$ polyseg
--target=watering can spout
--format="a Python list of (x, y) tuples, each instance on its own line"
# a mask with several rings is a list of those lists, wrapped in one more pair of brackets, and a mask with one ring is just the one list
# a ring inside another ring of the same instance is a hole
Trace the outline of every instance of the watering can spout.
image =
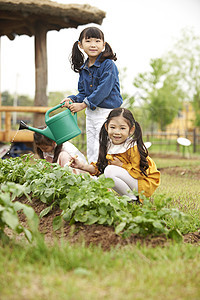
[(28, 129), (28, 130), (36, 132), (45, 136), (55, 141), (55, 139), (52, 133), (48, 127), (47, 127), (44, 129), (35, 128), (27, 125), (24, 121), (21, 120), (20, 123), (19, 130), (21, 130)]
[(20, 130), (28, 129), (28, 125), (23, 121), (21, 119), (19, 129)]

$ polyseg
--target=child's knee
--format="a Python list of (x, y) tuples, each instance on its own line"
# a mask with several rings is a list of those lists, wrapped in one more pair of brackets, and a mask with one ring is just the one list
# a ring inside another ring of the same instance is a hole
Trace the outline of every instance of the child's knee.
[(112, 178), (113, 176), (113, 170), (111, 165), (109, 165), (105, 168), (104, 173), (105, 177), (108, 178)]

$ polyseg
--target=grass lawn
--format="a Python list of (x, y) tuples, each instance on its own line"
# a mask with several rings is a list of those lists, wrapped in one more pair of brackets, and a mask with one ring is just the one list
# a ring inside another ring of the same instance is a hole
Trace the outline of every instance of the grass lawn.
[[(200, 267), (200, 249), (199, 245), (169, 242), (167, 246), (154, 248), (138, 245), (130, 245), (120, 249), (116, 247), (106, 252), (99, 247), (85, 247), (84, 243), (74, 246), (64, 243), (47, 246), (40, 237), (34, 245), (20, 242), (0, 247), (0, 300), (30, 300), (34, 299), (41, 300), (67, 299), (74, 300), (96, 300), (100, 299), (119, 300), (148, 299), (161, 300), (176, 299), (195, 300), (200, 299), (199, 271)], [(163, 195), (172, 198), (171, 206), (177, 207), (181, 210), (193, 216), (193, 222), (185, 225), (184, 231), (194, 231), (200, 228), (200, 193), (199, 182), (195, 170), (198, 170), (199, 160), (168, 159), (154, 158), (159, 168), (161, 168), (162, 182), (155, 194), (156, 198)], [(175, 168), (179, 167), (177, 172)]]

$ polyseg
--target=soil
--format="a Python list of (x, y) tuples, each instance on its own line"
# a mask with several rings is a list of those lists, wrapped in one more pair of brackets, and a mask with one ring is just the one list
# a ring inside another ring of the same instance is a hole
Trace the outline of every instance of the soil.
[[(71, 243), (77, 243), (84, 242), (86, 246), (92, 245), (101, 246), (102, 249), (106, 251), (114, 247), (122, 247), (129, 244), (139, 244), (148, 246), (153, 247), (159, 246), (163, 247), (168, 245), (169, 241), (164, 235), (154, 236), (150, 235), (146, 237), (143, 237), (136, 234), (132, 234), (129, 238), (124, 238), (119, 235), (115, 234), (113, 227), (109, 226), (95, 224), (91, 225), (86, 225), (82, 223), (78, 223), (71, 225), (65, 221), (62, 231), (59, 230), (55, 232), (52, 225), (53, 223), (53, 219), (61, 213), (60, 207), (56, 207), (51, 211), (47, 215), (40, 219), (39, 226), (39, 231), (44, 234), (45, 239), (47, 243), (52, 243), (55, 237), (59, 239), (62, 238), (67, 241)], [(32, 199), (32, 204), (25, 197), (21, 197), (20, 201), (29, 205), (33, 207), (38, 216), (42, 210), (47, 206), (38, 199)], [(200, 245), (200, 229), (198, 232), (189, 233), (184, 235), (184, 243), (191, 243), (196, 245)], [(23, 213), (19, 213), (19, 218), (23, 225), (27, 224), (26, 223), (26, 219)], [(185, 172), (178, 169), (180, 170), (176, 172)], [(167, 168), (166, 172), (170, 171)], [(200, 176), (200, 173), (197, 175)]]
[[(40, 220), (39, 227), (39, 231), (44, 234), (46, 241), (51, 244), (56, 236), (58, 239), (62, 238), (67, 241), (71, 243), (80, 243), (84, 242), (86, 246), (92, 245), (101, 246), (103, 250), (107, 251), (114, 247), (122, 247), (129, 244), (144, 244), (147, 246), (154, 247), (159, 246), (163, 247), (168, 245), (169, 241), (164, 235), (156, 236), (152, 236), (142, 237), (136, 234), (132, 234), (130, 237), (125, 239), (119, 235), (115, 234), (113, 227), (109, 226), (95, 224), (91, 225), (86, 225), (82, 223), (78, 223), (71, 225), (65, 221), (62, 232), (59, 230), (55, 232), (52, 225), (53, 219), (61, 213), (61, 210), (56, 206), (52, 211), (42, 218)], [(197, 164), (193, 170), (180, 167), (172, 167), (159, 169), (164, 174), (176, 174), (179, 176), (187, 176), (191, 177), (195, 179), (200, 179), (200, 165)], [(47, 206), (38, 199), (32, 199), (32, 204), (25, 197), (21, 197), (20, 201), (29, 205), (33, 207), (38, 216), (42, 210)], [(189, 233), (184, 235), (184, 243), (191, 243), (195, 245), (200, 245), (200, 228), (197, 232)], [(26, 219), (23, 213), (19, 213), (19, 218), (23, 225), (27, 224), (26, 223)]]

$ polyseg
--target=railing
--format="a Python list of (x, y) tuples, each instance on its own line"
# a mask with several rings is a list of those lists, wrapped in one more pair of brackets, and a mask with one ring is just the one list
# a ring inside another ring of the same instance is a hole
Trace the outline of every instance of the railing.
[(24, 130), (20, 131), (12, 130), (11, 125), (11, 113), (14, 112), (21, 112), (34, 113), (38, 113), (45, 114), (48, 109), (49, 111), (50, 107), (32, 106), (15, 106), (17, 107), (11, 106), (0, 106), (0, 116), (2, 112), (5, 112), (5, 126), (4, 130), (0, 129), (0, 141), (3, 142), (12, 142), (14, 138), (15, 143), (16, 142), (33, 142), (33, 132), (32, 132), (28, 130)]
[(162, 153), (162, 152), (166, 153), (171, 150), (173, 149), (173, 151), (177, 153), (181, 151), (182, 146), (177, 143), (177, 138), (181, 137), (185, 137), (191, 141), (191, 146), (189, 146), (190, 152), (196, 153), (200, 153), (200, 134), (198, 129), (196, 128), (195, 128), (191, 131), (180, 132), (179, 130), (175, 130), (171, 132), (145, 132), (143, 133), (143, 137), (145, 141), (150, 141), (152, 144), (151, 150), (153, 151), (156, 149), (157, 152)]

